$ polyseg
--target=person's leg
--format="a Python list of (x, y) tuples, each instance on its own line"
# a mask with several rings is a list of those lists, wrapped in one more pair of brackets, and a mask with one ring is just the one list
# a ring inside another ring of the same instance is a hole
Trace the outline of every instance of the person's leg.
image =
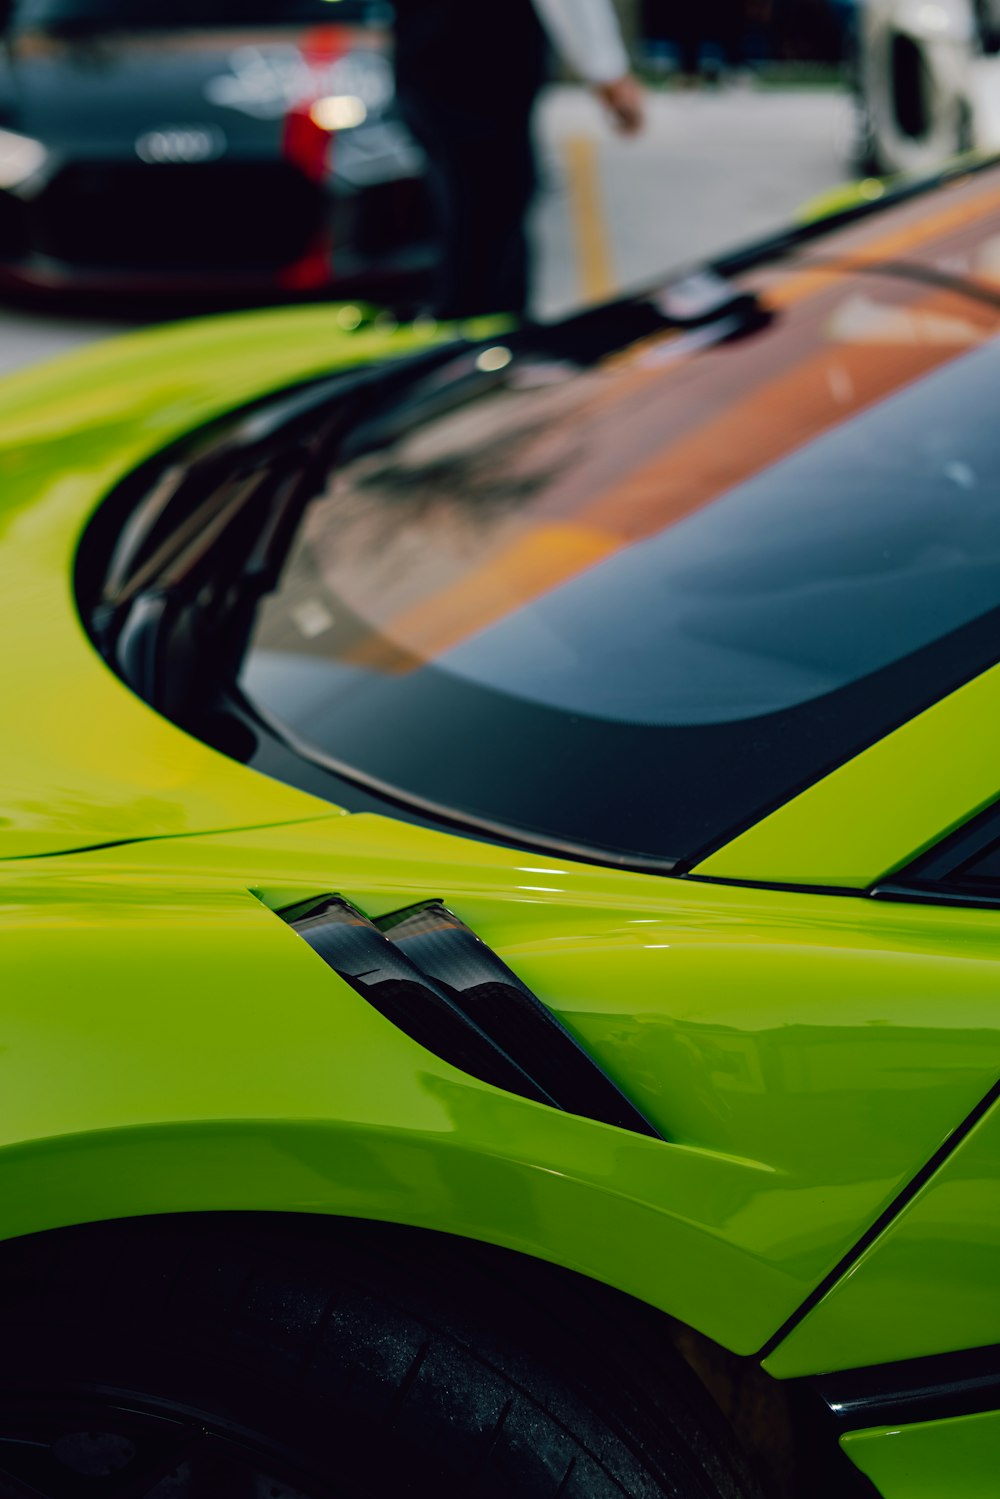
[(429, 183), (442, 247), (436, 283), (435, 311), (441, 318), (458, 318), (493, 312), (523, 313), (529, 298), (529, 257), (524, 224), (535, 186), (535, 169), (529, 105), (523, 113), (481, 118), (451, 115), (411, 99), (402, 102), (404, 116), (428, 156)]
[(465, 260), (460, 284), (465, 290), (465, 300), (478, 303), (476, 310), (523, 314), (528, 309), (531, 282), (526, 222), (536, 186), (536, 167), (530, 113), (497, 122), (489, 137), (475, 143), (463, 158), (465, 217)]
[(408, 95), (399, 97), (398, 106), (402, 118), (423, 152), (426, 160), (425, 177), (436, 243), (436, 260), (430, 287), (431, 302), (435, 312), (448, 299), (453, 279), (453, 265), (457, 227), (456, 203), (457, 193), (447, 142), (447, 132), (438, 117), (438, 112), (425, 100)]

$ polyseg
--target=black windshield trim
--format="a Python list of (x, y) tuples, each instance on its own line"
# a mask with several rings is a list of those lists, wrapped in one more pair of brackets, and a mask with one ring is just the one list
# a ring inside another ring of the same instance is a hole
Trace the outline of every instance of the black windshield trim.
[(1000, 166), (1000, 151), (972, 159), (962, 158), (938, 171), (910, 179), (889, 181), (882, 196), (854, 204), (818, 218), (747, 243), (710, 261), (710, 269), (723, 276), (730, 277), (740, 275), (766, 262), (778, 261), (800, 248), (852, 224), (880, 216), (892, 209), (930, 194), (946, 186), (960, 183)]
[[(256, 702), (252, 705), (273, 738), (281, 739), (299, 759), (424, 816), (521, 846), (528, 844), (596, 863), (648, 873), (685, 874), (790, 803), (877, 742), (882, 741), (998, 664), (1000, 606), (900, 659), (824, 697), (774, 714), (763, 721), (771, 726), (772, 743), (763, 759), (780, 767), (779, 745), (801, 757), (801, 747), (792, 743), (795, 723), (806, 714), (809, 734), (826, 738), (855, 713), (854, 703), (869, 696), (883, 700), (891, 690), (896, 711), (874, 730), (867, 720), (824, 758), (798, 774), (774, 775), (774, 790), (740, 815), (717, 818), (715, 826), (677, 852), (643, 855), (605, 842), (565, 841), (554, 835), (487, 818), (467, 808), (459, 810), (394, 785), (393, 781), (363, 772), (268, 718)], [(712, 727), (735, 740), (745, 729), (744, 721)], [(943, 690), (938, 679), (939, 661), (954, 663)], [(673, 730), (674, 735), (704, 733), (698, 728)], [(715, 753), (721, 764), (728, 750), (722, 745)]]
[(416, 813), (421, 819), (455, 832), (468, 834), (517, 849), (555, 855), (571, 860), (639, 873), (662, 875), (677, 875), (683, 864), (679, 859), (647, 857), (627, 850), (620, 852), (545, 836), (534, 831), (456, 811), (434, 801), (409, 793), (326, 754), (302, 740), (257, 704), (249, 701), (245, 695), (233, 693), (233, 703), (253, 728), (263, 731), (295, 757), (344, 782), (376, 797), (398, 811)]

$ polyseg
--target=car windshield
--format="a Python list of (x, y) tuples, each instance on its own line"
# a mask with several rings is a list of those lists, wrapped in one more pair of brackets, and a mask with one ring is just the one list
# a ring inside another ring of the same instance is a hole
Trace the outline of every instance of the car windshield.
[(364, 19), (376, 13), (386, 14), (388, 7), (363, 0), (15, 0), (12, 25), (19, 30), (49, 30), (160, 29), (328, 23)]
[(343, 466), (308, 515), (277, 591), (263, 607), (243, 676), (245, 693), (310, 755), (456, 816), (636, 862), (692, 860), (1000, 657), (1000, 439), (993, 407), (1000, 371), (997, 305), (898, 277), (831, 277), (753, 336), (697, 352), (676, 335), (649, 336), (585, 371), (526, 351), (483, 388), (376, 453)]

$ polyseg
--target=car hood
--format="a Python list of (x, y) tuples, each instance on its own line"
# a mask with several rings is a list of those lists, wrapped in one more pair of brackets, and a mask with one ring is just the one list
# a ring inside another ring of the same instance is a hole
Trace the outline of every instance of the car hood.
[(361, 93), (373, 111), (391, 98), (391, 72), (380, 33), (358, 27), (334, 26), (303, 34), (301, 30), (236, 31), (232, 30), (115, 35), (63, 40), (30, 36), (12, 41), (0, 80), (0, 111), (10, 127), (39, 139), (52, 148), (110, 156), (132, 154), (136, 138), (148, 131), (197, 127), (213, 132), (212, 154), (245, 155), (274, 154), (279, 149), (284, 119), (296, 106), (329, 93)]

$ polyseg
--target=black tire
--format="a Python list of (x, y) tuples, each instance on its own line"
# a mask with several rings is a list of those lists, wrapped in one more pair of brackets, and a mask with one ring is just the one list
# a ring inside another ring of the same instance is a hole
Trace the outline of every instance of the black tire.
[(43, 1495), (223, 1499), (262, 1495), (383, 1499), (405, 1494), (450, 1499), (751, 1499), (758, 1491), (715, 1409), (649, 1314), (624, 1298), (543, 1266), (526, 1278), (513, 1256), (443, 1237), (355, 1223), (305, 1223), (234, 1217), (156, 1220), (55, 1232), (0, 1247), (0, 1318), (5, 1371), (0, 1379), (0, 1495), (23, 1493), (24, 1482)]

